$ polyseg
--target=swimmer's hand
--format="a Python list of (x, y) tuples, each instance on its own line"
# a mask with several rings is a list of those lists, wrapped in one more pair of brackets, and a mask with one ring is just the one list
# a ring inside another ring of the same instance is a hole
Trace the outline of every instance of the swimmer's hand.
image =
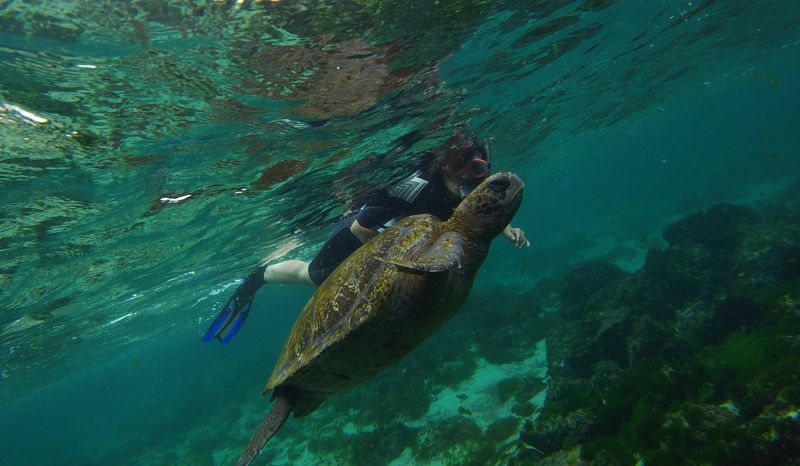
[(530, 242), (526, 238), (525, 232), (522, 229), (513, 227), (509, 224), (503, 231), (503, 235), (510, 241), (514, 244), (515, 247), (520, 248), (530, 247)]

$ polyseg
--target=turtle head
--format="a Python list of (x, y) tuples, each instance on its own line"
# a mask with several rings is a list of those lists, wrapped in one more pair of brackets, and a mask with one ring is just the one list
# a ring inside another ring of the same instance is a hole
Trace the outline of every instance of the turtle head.
[(524, 184), (520, 178), (513, 173), (501, 172), (488, 177), (467, 195), (456, 209), (452, 217), (455, 222), (462, 223), (469, 225), (469, 229), (478, 231), (482, 236), (487, 234), (492, 238), (501, 232), (510, 222), (521, 204)]

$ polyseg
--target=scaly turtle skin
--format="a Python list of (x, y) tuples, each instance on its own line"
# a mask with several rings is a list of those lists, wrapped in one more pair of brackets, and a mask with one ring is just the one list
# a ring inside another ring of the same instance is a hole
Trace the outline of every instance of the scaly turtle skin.
[(247, 466), (292, 412), (299, 418), (313, 411), (330, 395), (353, 386), (385, 369), (415, 348), (461, 307), (468, 295), (476, 273), (486, 256), (491, 242), (509, 223), (521, 203), (523, 182), (511, 173), (498, 173), (487, 178), (462, 201), (448, 221), (443, 222), (430, 215), (416, 215), (405, 218), (361, 247), (340, 265), (317, 290), (298, 317), (264, 391), (273, 390), (273, 407), (256, 432), (237, 464)]

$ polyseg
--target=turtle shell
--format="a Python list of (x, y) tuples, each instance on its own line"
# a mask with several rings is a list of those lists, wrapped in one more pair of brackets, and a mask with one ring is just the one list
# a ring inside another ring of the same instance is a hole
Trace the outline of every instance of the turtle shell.
[(429, 215), (415, 215), (404, 219), (360, 248), (336, 269), (309, 300), (296, 322), (267, 384), (265, 391), (281, 386), (290, 386), (306, 395), (323, 399), (333, 393), (361, 382), (395, 362), (414, 348), (463, 304), (471, 286), (472, 276), (460, 268), (434, 273), (408, 270), (398, 266), (396, 262), (441, 259), (437, 240), (447, 233), (438, 219)]

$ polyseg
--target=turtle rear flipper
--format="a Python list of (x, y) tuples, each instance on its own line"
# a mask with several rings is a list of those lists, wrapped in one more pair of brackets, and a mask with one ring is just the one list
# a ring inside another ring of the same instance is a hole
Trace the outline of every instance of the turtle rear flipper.
[(292, 399), (289, 394), (276, 393), (273, 397), (274, 401), (271, 410), (263, 420), (256, 431), (253, 435), (245, 451), (236, 462), (236, 466), (247, 466), (263, 448), (267, 442), (281, 427), (288, 417), (292, 410)]
[(397, 259), (389, 258), (379, 258), (381, 261), (395, 265), (402, 270), (420, 273), (443, 272), (461, 267), (464, 251), (464, 240), (460, 234), (450, 231), (441, 235), (430, 248), (414, 260)]

